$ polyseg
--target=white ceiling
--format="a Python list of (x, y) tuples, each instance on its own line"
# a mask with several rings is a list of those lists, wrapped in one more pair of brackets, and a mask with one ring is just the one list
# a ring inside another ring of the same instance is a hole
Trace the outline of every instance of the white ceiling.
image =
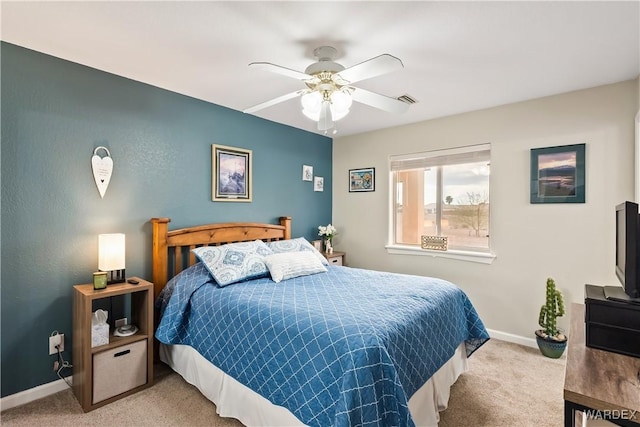
[[(405, 69), (360, 82), (356, 86), (393, 97), (407, 94), (419, 101), (401, 115), (379, 111), (363, 104), (354, 104), (349, 115), (337, 123), (338, 137), (631, 79), (640, 74), (640, 5), (639, 1), (497, 2), (265, 2), (187, 2), (183, 1), (139, 2), (1, 2), (1, 40), (240, 111), (257, 104), (304, 87), (300, 81), (248, 67), (249, 62), (264, 61), (301, 71), (314, 61), (313, 48), (327, 44), (339, 49), (338, 62), (347, 67), (386, 52), (403, 60)], [(316, 133), (315, 124), (302, 115), (299, 101), (294, 99), (255, 113), (260, 117)]]

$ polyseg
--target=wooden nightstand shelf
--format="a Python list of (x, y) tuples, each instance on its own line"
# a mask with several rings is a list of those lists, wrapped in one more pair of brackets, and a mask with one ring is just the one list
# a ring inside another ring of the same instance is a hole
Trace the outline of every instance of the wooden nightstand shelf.
[[(137, 278), (139, 284), (135, 285), (125, 283), (113, 284), (102, 290), (94, 290), (93, 284), (75, 285), (73, 291), (73, 391), (84, 411), (87, 412), (131, 394), (150, 386), (153, 382), (153, 283)], [(137, 326), (139, 330), (131, 336), (119, 337), (113, 335), (113, 327), (109, 332), (109, 343), (92, 348), (92, 329), (91, 325), (93, 302), (99, 299), (108, 298), (121, 295), (131, 295), (131, 318), (130, 323)]]
[(322, 253), (324, 257), (328, 260), (329, 264), (334, 265), (338, 265), (342, 266), (346, 265), (345, 259), (346, 257), (346, 253), (344, 252), (335, 251), (332, 253), (328, 253), (324, 252)]

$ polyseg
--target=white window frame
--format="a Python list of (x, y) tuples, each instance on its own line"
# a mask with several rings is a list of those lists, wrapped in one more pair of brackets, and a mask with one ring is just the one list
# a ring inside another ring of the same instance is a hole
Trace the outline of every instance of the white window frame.
[[(489, 251), (453, 250), (442, 251), (423, 249), (415, 245), (401, 244), (395, 243), (395, 214), (396, 192), (394, 188), (394, 170), (407, 170), (413, 167), (417, 169), (427, 167), (447, 158), (468, 158), (470, 163), (474, 161), (476, 153), (490, 151), (490, 144), (477, 145), (409, 154), (401, 155), (391, 155), (389, 161), (389, 190), (388, 243), (385, 247), (388, 254), (439, 257), (486, 264), (491, 264), (496, 257), (491, 251), (491, 244), (489, 244)], [(491, 201), (489, 207), (491, 210)]]

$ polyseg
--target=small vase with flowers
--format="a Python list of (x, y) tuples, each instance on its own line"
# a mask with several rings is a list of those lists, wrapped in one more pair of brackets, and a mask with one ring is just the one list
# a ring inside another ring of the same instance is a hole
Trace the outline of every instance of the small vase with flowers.
[(331, 223), (326, 226), (319, 226), (318, 229), (319, 230), (318, 235), (322, 237), (324, 241), (325, 247), (325, 252), (331, 254), (329, 253), (333, 253), (333, 248), (332, 241), (333, 237), (337, 234), (337, 230)]

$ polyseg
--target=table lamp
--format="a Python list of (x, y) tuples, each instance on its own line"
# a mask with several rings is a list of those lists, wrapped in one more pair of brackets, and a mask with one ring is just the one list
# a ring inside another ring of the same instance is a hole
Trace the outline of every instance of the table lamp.
[(98, 269), (108, 273), (108, 277), (107, 284), (121, 283), (125, 281), (125, 234), (118, 233), (112, 234), (100, 234), (98, 237), (99, 242)]

